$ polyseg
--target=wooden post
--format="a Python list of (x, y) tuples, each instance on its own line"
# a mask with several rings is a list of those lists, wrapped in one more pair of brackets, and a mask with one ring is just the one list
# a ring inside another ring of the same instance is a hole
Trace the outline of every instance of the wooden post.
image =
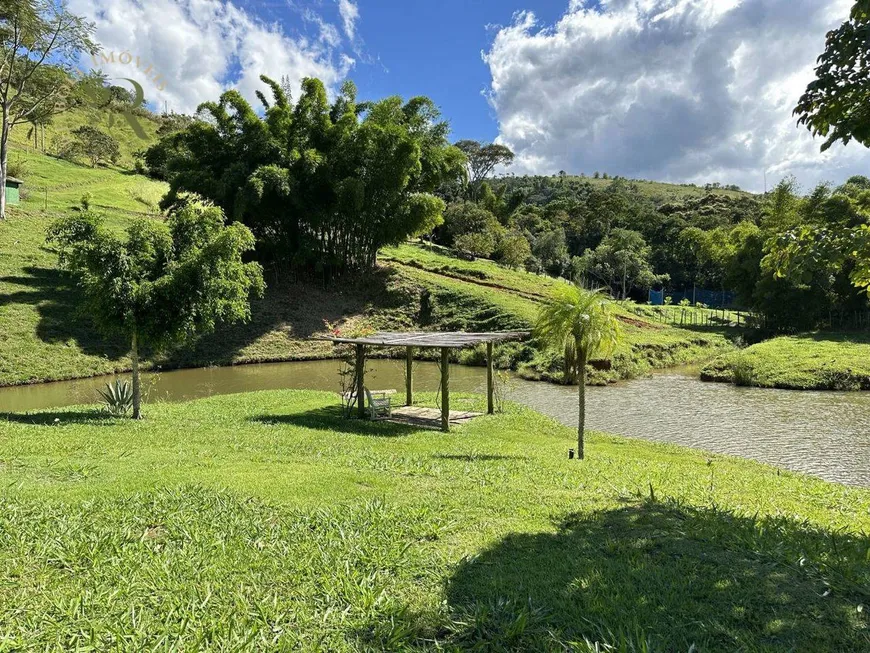
[(493, 366), (493, 343), (488, 341), (487, 346), (487, 413), (491, 415), (494, 414), (494, 389)]
[(442, 427), (442, 431), (449, 432), (449, 417), (450, 413), (449, 394), (449, 348), (443, 347), (441, 350), (441, 381)]
[(412, 379), (413, 357), (413, 347), (408, 346), (406, 349), (406, 406), (413, 406), (413, 384)]
[(362, 344), (356, 344), (356, 378), (357, 412), (360, 419), (365, 419), (365, 387), (364, 383), (365, 361), (365, 346)]

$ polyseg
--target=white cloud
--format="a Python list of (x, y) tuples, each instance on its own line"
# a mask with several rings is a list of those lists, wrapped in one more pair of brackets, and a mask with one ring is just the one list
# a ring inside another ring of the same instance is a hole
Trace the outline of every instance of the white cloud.
[(565, 15), (552, 26), (540, 26), (531, 11), (516, 14), (511, 25), (500, 28), (484, 58), (493, 76), (489, 96), (500, 123), (500, 140), (516, 151), (515, 172), (593, 171), (664, 180), (733, 183), (760, 191), (765, 169), (771, 178), (792, 173), (806, 186), (824, 179), (839, 181), (849, 175), (870, 172), (870, 151), (860, 145), (836, 146), (824, 155), (819, 153), (819, 141), (797, 125), (791, 111), (812, 75), (815, 58), (822, 51), (826, 32), (847, 17), (852, 0), (602, 0), (597, 8), (585, 1), (571, 0)]
[(354, 40), (356, 33), (356, 23), (359, 18), (359, 9), (356, 3), (352, 0), (338, 0), (339, 12), (342, 20), (345, 33), (349, 39)]
[[(174, 111), (192, 112), (202, 101), (215, 100), (227, 87), (235, 87), (249, 100), (255, 101), (255, 90), (265, 88), (258, 78), (262, 74), (278, 79), (285, 74), (296, 85), (304, 77), (318, 77), (328, 86), (336, 86), (353, 66), (353, 60), (341, 53), (337, 29), (321, 20), (319, 38), (311, 40), (301, 36), (290, 37), (277, 25), (266, 24), (232, 3), (217, 0), (70, 0), (71, 10), (94, 21), (97, 27), (97, 38), (106, 54), (113, 53), (115, 61), (106, 63), (98, 59), (99, 66), (109, 77), (129, 77), (142, 83), (147, 98), (162, 107), (165, 100)], [(133, 63), (118, 61), (122, 53), (129, 53)], [(95, 67), (88, 56), (82, 60), (82, 66)]]

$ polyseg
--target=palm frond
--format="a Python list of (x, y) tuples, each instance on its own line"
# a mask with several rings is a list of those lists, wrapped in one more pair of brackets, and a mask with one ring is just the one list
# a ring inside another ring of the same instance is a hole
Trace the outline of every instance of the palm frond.
[(576, 348), (582, 348), (587, 356), (600, 355), (610, 355), (620, 340), (621, 328), (612, 310), (611, 302), (601, 290), (587, 290), (571, 284), (561, 284), (554, 289), (550, 299), (541, 307), (535, 327), (535, 333), (538, 338), (548, 345), (565, 351), (571, 357), (576, 356)]

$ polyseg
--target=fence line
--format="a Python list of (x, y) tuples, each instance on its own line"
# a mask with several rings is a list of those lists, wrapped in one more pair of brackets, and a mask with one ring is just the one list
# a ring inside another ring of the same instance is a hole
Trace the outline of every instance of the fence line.
[(830, 329), (870, 330), (870, 311), (856, 311), (829, 311), (827, 322), (825, 326)]
[[(703, 327), (718, 326), (726, 326), (746, 328), (752, 320), (752, 315), (745, 312), (726, 309), (700, 309), (689, 307), (671, 306), (663, 306), (652, 309), (652, 317), (654, 321), (675, 326), (699, 326)], [(649, 312), (643, 315), (649, 317)]]

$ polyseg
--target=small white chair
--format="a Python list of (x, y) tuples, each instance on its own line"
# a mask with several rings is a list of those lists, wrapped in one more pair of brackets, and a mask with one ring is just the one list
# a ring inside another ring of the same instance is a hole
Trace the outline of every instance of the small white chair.
[(390, 418), (392, 410), (390, 394), (393, 394), (388, 391), (378, 391), (372, 392), (366, 387), (365, 392), (371, 419), (374, 420), (381, 418)]

